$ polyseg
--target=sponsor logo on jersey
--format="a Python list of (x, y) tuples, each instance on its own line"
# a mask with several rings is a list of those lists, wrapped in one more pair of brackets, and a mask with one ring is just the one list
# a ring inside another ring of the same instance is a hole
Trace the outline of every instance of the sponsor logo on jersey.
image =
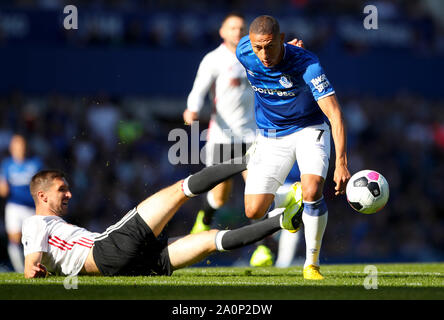
[(252, 71), (247, 69), (247, 73), (253, 77), (255, 76), (255, 73)]
[(251, 85), (253, 90), (257, 92), (265, 94), (283, 96), (287, 96), (294, 97), (295, 95), (295, 93), (291, 91), (286, 91), (274, 89), (263, 88), (259, 88), (253, 85)]
[(293, 86), (293, 84), (288, 75), (283, 74), (280, 79), (279, 82), (284, 88), (289, 88)]
[(330, 84), (328, 80), (325, 75), (326, 74), (323, 74), (319, 76), (314, 78), (310, 81), (316, 89), (320, 92), (324, 91), (326, 88), (330, 87)]

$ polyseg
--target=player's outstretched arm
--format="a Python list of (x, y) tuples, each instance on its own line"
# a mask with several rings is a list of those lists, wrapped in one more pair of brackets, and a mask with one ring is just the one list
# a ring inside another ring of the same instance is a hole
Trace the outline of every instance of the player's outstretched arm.
[(335, 191), (335, 195), (344, 194), (347, 183), (350, 178), (350, 174), (347, 167), (346, 136), (345, 122), (341, 108), (335, 94), (333, 94), (318, 100), (318, 105), (330, 121), (332, 131), (332, 135), (335, 147), (336, 157), (334, 175), (333, 179), (336, 184)]
[(184, 121), (186, 125), (190, 125), (193, 121), (198, 120), (200, 111), (204, 105), (204, 100), (210, 89), (215, 80), (214, 68), (213, 66), (214, 62), (210, 55), (206, 55), (200, 64), (193, 85), (192, 89), (187, 98), (187, 107), (183, 114)]
[(42, 264), (41, 263), (42, 256), (43, 252), (35, 252), (29, 254), (25, 256), (25, 260), (24, 273), (25, 278), (39, 278), (46, 277), (47, 273), (46, 267)]

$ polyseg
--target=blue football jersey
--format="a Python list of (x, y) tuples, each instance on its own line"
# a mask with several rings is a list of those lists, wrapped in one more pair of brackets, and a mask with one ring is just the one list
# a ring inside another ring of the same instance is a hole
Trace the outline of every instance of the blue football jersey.
[(287, 135), (308, 126), (318, 124), (328, 120), (317, 104), (317, 100), (329, 95), (334, 94), (334, 90), (327, 78), (315, 54), (305, 49), (284, 43), (284, 59), (278, 64), (270, 68), (265, 67), (253, 51), (248, 35), (241, 39), (237, 47), (236, 54), (239, 60), (246, 70), (248, 79), (255, 93), (255, 113), (257, 126), (265, 136), (273, 135), (282, 136)]
[(31, 207), (34, 207), (34, 202), (30, 193), (29, 186), (31, 179), (42, 167), (41, 161), (37, 158), (30, 158), (20, 163), (15, 161), (10, 157), (2, 161), (0, 176), (8, 182), (9, 188), (9, 195), (7, 201)]

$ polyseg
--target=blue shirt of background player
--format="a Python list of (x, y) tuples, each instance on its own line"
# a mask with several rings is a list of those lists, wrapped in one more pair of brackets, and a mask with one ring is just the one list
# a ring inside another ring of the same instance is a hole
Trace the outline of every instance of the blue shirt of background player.
[(284, 55), (282, 61), (270, 68), (264, 66), (253, 51), (250, 40), (248, 35), (241, 39), (237, 47), (236, 54), (239, 61), (245, 67), (248, 79), (255, 93), (255, 114), (258, 127), (265, 136), (269, 136), (275, 132), (276, 136), (284, 136), (309, 126), (329, 121), (317, 104), (317, 100), (334, 93), (334, 89), (327, 79), (317, 57), (309, 51), (294, 45), (284, 44)]
[(37, 173), (42, 167), (41, 161), (37, 158), (30, 158), (26, 159), (22, 162), (16, 162), (11, 156), (2, 161), (0, 176), (8, 182), (9, 188), (9, 193), (7, 201), (14, 203), (31, 207), (34, 207), (34, 202), (30, 193), (29, 184), (33, 175)]
[(297, 181), (300, 181), (300, 172), (297, 163), (295, 163), (289, 173), (284, 183), (285, 184), (292, 184)]

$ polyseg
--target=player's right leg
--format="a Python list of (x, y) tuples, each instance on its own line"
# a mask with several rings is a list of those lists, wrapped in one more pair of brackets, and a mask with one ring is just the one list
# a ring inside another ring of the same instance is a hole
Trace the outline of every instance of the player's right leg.
[[(300, 232), (294, 233), (290, 232), (286, 230), (282, 230), (279, 235), (279, 239), (277, 256), (275, 266), (281, 268), (289, 267), (291, 264), (294, 258), (300, 238)], [(281, 187), (279, 188), (276, 194), (276, 198), (282, 198), (281, 202), (282, 201), (288, 201), (287, 197), (289, 195), (299, 199), (298, 191), (301, 195), (300, 196), (302, 199), (302, 188), (301, 184), (294, 184), (286, 183)], [(302, 205), (302, 202), (299, 204)]]
[[(276, 214), (281, 211), (285, 212), (283, 224), (292, 223), (285, 220), (285, 217), (292, 216), (287, 213), (299, 210), (303, 211), (302, 192), (302, 187), (300, 182), (296, 182), (293, 184), (289, 185), (285, 188), (281, 187), (276, 193), (275, 202), (274, 200), (275, 210), (271, 211)], [(259, 266), (269, 266), (273, 264), (273, 255), (270, 249), (269, 249), (262, 240), (260, 244), (254, 252), (250, 260), (250, 265), (254, 267)], [(285, 251), (280, 250), (278, 258), (281, 262), (284, 252)], [(290, 253), (291, 255), (290, 259), (292, 260), (294, 253)], [(280, 240), (280, 244), (284, 245)], [(272, 212), (267, 215), (270, 216)], [(287, 242), (287, 244), (293, 244)]]
[(245, 192), (245, 206), (246, 216), (251, 219), (260, 219), (265, 215), (272, 205), (278, 188), (283, 184), (293, 165), (296, 160), (295, 153), (292, 143), (292, 137), (282, 137), (282, 138), (258, 136), (254, 146), (254, 150), (249, 151), (248, 173), (246, 181)]
[[(258, 136), (254, 145), (248, 152), (249, 154), (248, 173), (246, 181), (245, 194), (245, 204), (246, 216), (251, 219), (262, 219), (270, 209), (280, 207), (283, 200), (281, 196), (276, 197), (276, 193), (278, 189), (284, 182), (296, 159), (291, 138), (285, 137), (279, 138)], [(260, 245), (254, 252), (250, 260), (250, 266), (258, 266), (271, 265), (273, 262), (273, 255), (269, 249)]]
[(191, 265), (200, 261), (212, 253), (218, 251), (226, 251), (236, 249), (256, 242), (284, 228), (294, 230), (300, 228), (302, 210), (293, 211), (287, 210), (283, 213), (262, 221), (233, 230), (214, 230), (214, 229), (196, 234), (191, 234), (177, 240), (168, 246), (168, 253), (173, 270), (175, 270)]

